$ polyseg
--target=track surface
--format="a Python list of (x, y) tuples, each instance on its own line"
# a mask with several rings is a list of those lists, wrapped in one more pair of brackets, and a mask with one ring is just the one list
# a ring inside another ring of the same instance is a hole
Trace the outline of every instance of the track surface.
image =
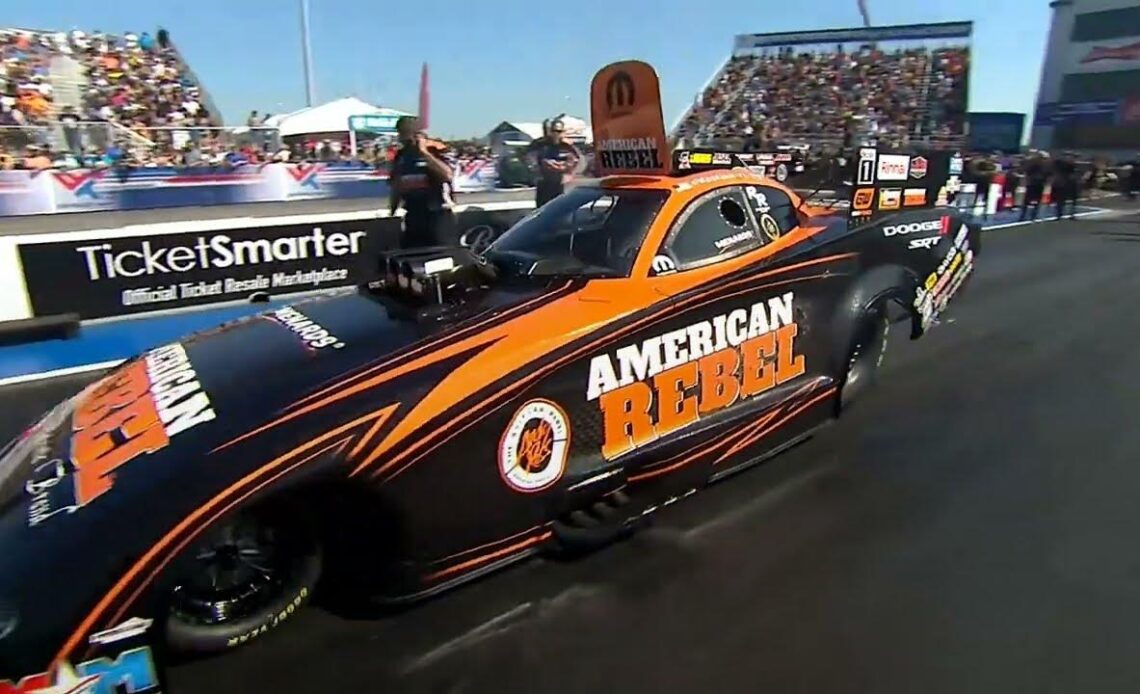
[[(1140, 684), (1140, 554), (1135, 537), (1140, 524), (1140, 349), (1140, 224), (1130, 217), (1035, 225), (986, 233), (978, 273), (943, 325), (913, 344), (894, 331), (880, 386), (841, 422), (795, 450), (662, 512), (655, 526), (626, 542), (572, 563), (532, 561), (398, 615), (376, 619), (312, 610), (231, 657), (184, 666), (174, 671), (174, 692), (322, 691), (481, 692), (948, 692), (1136, 692)], [(40, 411), (91, 378), (83, 377), (0, 390), (0, 435), (9, 436)]]

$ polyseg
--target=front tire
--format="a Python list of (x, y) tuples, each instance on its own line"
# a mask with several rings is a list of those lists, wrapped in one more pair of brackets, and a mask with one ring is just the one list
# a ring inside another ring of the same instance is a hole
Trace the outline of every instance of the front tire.
[(839, 405), (840, 411), (847, 409), (873, 385), (886, 352), (890, 323), (888, 313), (884, 305), (880, 304), (870, 310), (858, 321), (848, 353), (847, 366), (840, 392)]
[(169, 598), (165, 632), (168, 645), (177, 653), (199, 655), (223, 652), (243, 645), (275, 629), (298, 612), (311, 599), (322, 571), (323, 553), (315, 525), (301, 509), (289, 504), (276, 504), (244, 510), (212, 530), (190, 551), (185, 566), (175, 580)]

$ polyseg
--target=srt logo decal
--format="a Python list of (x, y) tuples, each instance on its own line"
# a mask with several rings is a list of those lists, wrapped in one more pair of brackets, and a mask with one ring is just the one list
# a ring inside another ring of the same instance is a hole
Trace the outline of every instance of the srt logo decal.
[(610, 78), (606, 86), (606, 101), (608, 110), (612, 113), (621, 110), (629, 110), (633, 107), (636, 97), (635, 83), (629, 74), (623, 71), (619, 71)]
[(590, 362), (587, 401), (597, 401), (603, 417), (603, 455), (608, 461), (696, 422), (699, 417), (727, 408), (739, 401), (756, 396), (805, 373), (805, 357), (794, 352), (798, 327), (794, 320), (794, 293), (788, 293), (616, 349), (614, 353), (595, 356)]
[(940, 236), (936, 236), (932, 237), (922, 238), (911, 240), (908, 245), (908, 248), (913, 249), (928, 249), (938, 244), (941, 238)]
[(569, 452), (570, 428), (567, 415), (558, 405), (547, 400), (537, 399), (525, 403), (515, 414), (500, 438), (498, 459), (501, 477), (510, 487), (520, 492), (531, 493), (546, 489), (558, 481), (564, 473)]

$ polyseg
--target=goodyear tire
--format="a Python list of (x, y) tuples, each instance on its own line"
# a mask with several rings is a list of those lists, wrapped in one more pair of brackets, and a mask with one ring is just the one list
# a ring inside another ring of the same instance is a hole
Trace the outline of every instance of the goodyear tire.
[(840, 392), (839, 407), (841, 411), (848, 408), (873, 385), (886, 352), (890, 323), (885, 305), (880, 303), (865, 313), (857, 323), (848, 352), (847, 364)]
[(176, 654), (195, 655), (223, 652), (242, 646), (278, 628), (296, 614), (311, 599), (322, 571), (323, 553), (315, 525), (303, 510), (292, 505), (280, 504), (243, 512), (208, 532), (188, 553), (177, 579), (173, 581), (165, 627), (167, 643)]

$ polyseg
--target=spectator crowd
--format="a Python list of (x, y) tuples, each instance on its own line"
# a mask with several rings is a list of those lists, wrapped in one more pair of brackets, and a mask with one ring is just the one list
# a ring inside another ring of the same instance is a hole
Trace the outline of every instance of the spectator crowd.
[(143, 144), (150, 153), (173, 158), (187, 143), (175, 141), (180, 128), (218, 127), (221, 120), (206, 107), (201, 88), (172, 43), (167, 30), (116, 35), (95, 31), (46, 32), (17, 29), (0, 30), (0, 143), (4, 164), (24, 162), (39, 167), (49, 160), (55, 165), (86, 165), (118, 155), (125, 156), (130, 147)]
[(715, 82), (704, 91), (676, 132), (688, 143), (769, 148), (777, 144), (806, 143), (822, 146), (862, 137), (899, 145), (922, 139), (950, 142), (963, 136), (966, 121), (969, 54), (966, 48), (910, 48), (886, 51), (869, 44), (850, 52), (841, 45), (832, 50), (800, 51), (787, 47), (767, 55), (739, 55), (731, 58)]

